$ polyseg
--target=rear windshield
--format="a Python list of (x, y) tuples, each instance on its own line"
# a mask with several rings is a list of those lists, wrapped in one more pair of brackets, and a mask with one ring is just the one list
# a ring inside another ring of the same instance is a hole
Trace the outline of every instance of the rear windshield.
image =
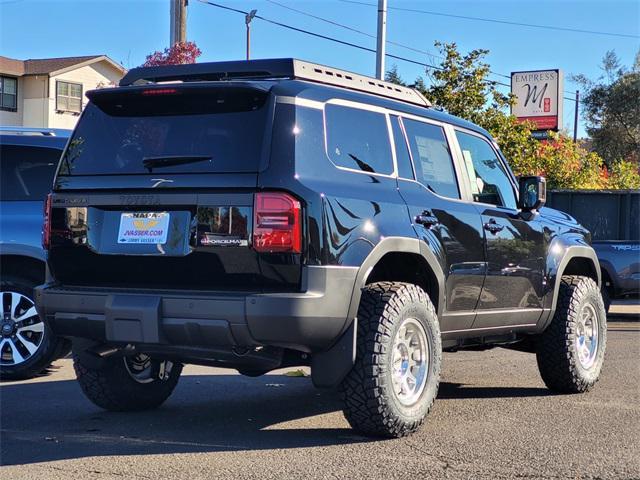
[(165, 173), (241, 173), (258, 171), (267, 120), (266, 92), (252, 89), (227, 87), (209, 88), (155, 88), (121, 91), (115, 90), (94, 92), (61, 161), (59, 175), (103, 175)]
[(0, 145), (0, 199), (4, 201), (41, 201), (50, 192), (56, 167), (62, 150), (54, 148), (11, 145)]

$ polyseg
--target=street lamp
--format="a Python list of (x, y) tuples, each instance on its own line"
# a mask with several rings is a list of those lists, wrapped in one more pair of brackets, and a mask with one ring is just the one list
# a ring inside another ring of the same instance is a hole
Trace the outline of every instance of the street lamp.
[(250, 24), (253, 19), (256, 15), (258, 10), (254, 9), (253, 8), (245, 17), (246, 31), (246, 60), (250, 60)]

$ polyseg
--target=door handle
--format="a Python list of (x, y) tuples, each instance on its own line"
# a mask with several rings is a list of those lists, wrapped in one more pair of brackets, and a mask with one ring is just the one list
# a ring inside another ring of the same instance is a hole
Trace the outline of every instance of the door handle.
[(493, 234), (495, 234), (499, 232), (504, 229), (504, 225), (497, 224), (496, 220), (492, 218), (489, 221), (483, 225), (484, 229), (488, 231)]
[(439, 220), (433, 215), (432, 211), (428, 210), (424, 210), (421, 214), (417, 215), (415, 219), (415, 223), (422, 225), (428, 228), (439, 224)]

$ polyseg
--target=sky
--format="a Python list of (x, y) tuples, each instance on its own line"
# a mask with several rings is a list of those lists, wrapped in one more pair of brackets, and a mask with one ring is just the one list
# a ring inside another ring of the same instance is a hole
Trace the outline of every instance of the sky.
[[(464, 0), (432, 1), (388, 0), (387, 39), (430, 54), (409, 50), (396, 45), (387, 45), (387, 53), (430, 64), (439, 64), (434, 41), (455, 42), (463, 53), (473, 49), (488, 49), (486, 60), (494, 73), (508, 76), (510, 72), (560, 68), (565, 74), (565, 96), (574, 97), (577, 86), (570, 76), (581, 73), (596, 80), (602, 73), (600, 66), (602, 57), (609, 50), (614, 50), (624, 65), (631, 66), (640, 47), (640, 0)], [(149, 53), (166, 48), (169, 42), (169, 0), (0, 0), (0, 55), (21, 59), (105, 54), (129, 68), (140, 65)], [(358, 0), (352, 3), (334, 0), (211, 0), (244, 11), (258, 9), (258, 15), (303, 29), (374, 49), (375, 39), (287, 9), (273, 1), (376, 36), (377, 0)], [(307, 35), (255, 19), (251, 26), (252, 58), (295, 57), (369, 75), (375, 75), (375, 54)], [(244, 59), (245, 54), (245, 16), (193, 0), (189, 0), (187, 30), (188, 40), (195, 41), (203, 53), (199, 61)], [(628, 36), (614, 36), (537, 28), (397, 10), (391, 7), (407, 8), (454, 15), (611, 33)], [(395, 63), (403, 79), (411, 81), (425, 72), (423, 66), (387, 58), (387, 68)], [(569, 131), (573, 130), (574, 101), (564, 100), (564, 126)], [(492, 75), (493, 79), (509, 84), (509, 78)], [(581, 119), (578, 134), (584, 136), (584, 123)]]

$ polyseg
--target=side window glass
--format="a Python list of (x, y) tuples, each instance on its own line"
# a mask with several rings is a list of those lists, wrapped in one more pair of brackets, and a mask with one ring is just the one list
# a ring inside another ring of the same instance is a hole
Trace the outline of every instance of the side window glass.
[(335, 165), (367, 172), (383, 174), (393, 174), (392, 156), (386, 117), (380, 113), (338, 105), (328, 104), (325, 107), (325, 125), (328, 156)]
[(403, 121), (415, 167), (416, 179), (424, 185), (439, 195), (451, 198), (460, 198), (452, 157), (443, 129), (439, 126), (413, 120), (403, 119)]
[(484, 203), (516, 209), (516, 200), (515, 193), (507, 172), (489, 143), (478, 136), (456, 131), (456, 135), (463, 154), (465, 166), (471, 182), (470, 186), (474, 201)]
[(0, 145), (0, 158), (2, 158), (2, 166), (0, 170), (0, 199), (8, 201), (40, 201), (44, 199), (51, 189), (55, 172), (61, 153), (60, 149), (24, 146)]
[(400, 178), (414, 179), (414, 174), (406, 140), (404, 133), (401, 126), (399, 117), (391, 115), (391, 120), (392, 130), (394, 139), (396, 156), (397, 161), (398, 175)]

